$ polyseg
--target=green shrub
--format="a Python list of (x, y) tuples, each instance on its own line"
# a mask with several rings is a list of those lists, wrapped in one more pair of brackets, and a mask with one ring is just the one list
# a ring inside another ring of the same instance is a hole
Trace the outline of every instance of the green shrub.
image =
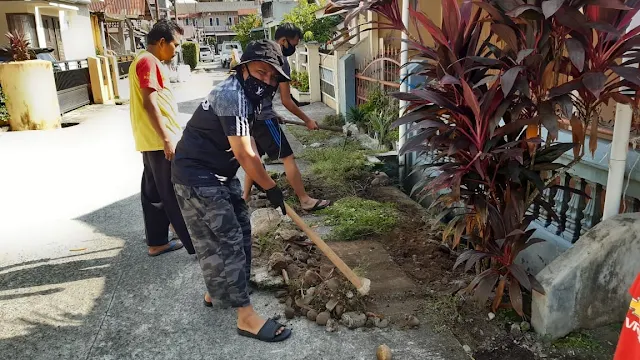
[(0, 126), (6, 124), (9, 120), (9, 116), (7, 108), (7, 100), (5, 95), (2, 90), (2, 88), (0, 85)]
[(345, 119), (343, 115), (341, 114), (333, 114), (326, 116), (323, 120), (323, 124), (328, 126), (341, 127), (345, 124)]
[(295, 88), (301, 92), (308, 92), (309, 90), (309, 82), (308, 73), (304, 71), (300, 72), (296, 71), (297, 70), (292, 70), (291, 74), (291, 78), (290, 85)]
[(386, 234), (395, 228), (398, 218), (398, 213), (393, 203), (381, 203), (376, 201), (363, 199), (356, 197), (347, 197), (339, 200), (331, 206), (318, 212), (327, 216), (327, 223), (333, 226), (331, 237), (336, 240), (356, 240), (367, 236), (376, 234), (381, 235)]
[(183, 60), (185, 64), (189, 65), (192, 70), (195, 69), (198, 64), (199, 52), (199, 45), (191, 42), (186, 42), (182, 44)]
[(360, 128), (368, 131), (368, 114), (365, 110), (363, 105), (359, 107), (354, 107), (350, 108), (347, 114), (347, 121), (355, 124)]
[(367, 101), (360, 106), (360, 110), (355, 114), (351, 114), (359, 121), (364, 121), (365, 126), (359, 126), (363, 128), (372, 135), (376, 135), (382, 147), (392, 148), (397, 139), (398, 132), (391, 129), (391, 124), (398, 119), (399, 113), (399, 104), (397, 100), (391, 97), (380, 89), (376, 87), (367, 94)]

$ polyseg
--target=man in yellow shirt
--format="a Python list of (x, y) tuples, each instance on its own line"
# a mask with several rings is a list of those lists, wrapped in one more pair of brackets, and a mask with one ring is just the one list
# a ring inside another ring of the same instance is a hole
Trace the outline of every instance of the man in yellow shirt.
[[(141, 187), (141, 198), (148, 251), (150, 256), (155, 256), (184, 247), (190, 255), (195, 253), (192, 243), (178, 204), (171, 179), (171, 164), (182, 129), (177, 122), (177, 104), (170, 88), (168, 70), (163, 63), (171, 60), (175, 55), (176, 48), (179, 44), (179, 36), (183, 34), (183, 29), (172, 20), (162, 19), (155, 24), (147, 36), (148, 47), (137, 55), (129, 68), (131, 122), (136, 150), (142, 153), (144, 168)], [(172, 225), (180, 240), (168, 240), (169, 225)]]

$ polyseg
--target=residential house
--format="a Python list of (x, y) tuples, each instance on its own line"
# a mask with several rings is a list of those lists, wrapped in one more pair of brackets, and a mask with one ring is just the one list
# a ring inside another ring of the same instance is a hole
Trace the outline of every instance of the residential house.
[[(93, 37), (97, 46), (96, 52), (100, 54), (106, 54), (108, 50), (120, 55), (124, 55), (134, 53), (146, 43), (145, 35), (151, 28), (151, 22), (155, 17), (155, 11), (149, 2), (154, 0), (101, 0), (103, 1), (94, 2), (89, 5), (91, 17)], [(161, 17), (168, 15), (166, 11), (161, 13)], [(160, 10), (162, 10), (162, 0), (161, 5)]]
[(265, 38), (274, 39), (276, 28), (282, 21), (285, 15), (298, 5), (298, 2), (294, 0), (266, 0), (261, 2), (261, 9), (263, 22), (263, 26), (265, 33)]
[(3, 35), (10, 31), (19, 30), (26, 35), (32, 47), (37, 48), (52, 48), (54, 57), (59, 61), (85, 59), (89, 56), (94, 56), (96, 47), (92, 36), (89, 9), (90, 0), (55, 0), (55, 2), (34, 0), (17, 1), (13, 0), (0, 0), (0, 46), (8, 46), (8, 39)]
[(238, 23), (243, 16), (247, 16), (251, 14), (258, 14), (261, 6), (252, 1), (212, 1), (209, 2), (177, 3), (177, 17), (180, 24), (185, 29), (185, 39), (197, 42), (203, 44), (213, 41), (218, 44), (231, 40), (235, 37), (236, 33), (232, 30), (232, 26)]

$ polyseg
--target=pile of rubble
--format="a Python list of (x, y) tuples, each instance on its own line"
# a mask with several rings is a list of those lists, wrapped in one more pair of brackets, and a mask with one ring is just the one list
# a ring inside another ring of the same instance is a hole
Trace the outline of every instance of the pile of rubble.
[[(350, 329), (364, 327), (376, 327), (383, 328), (389, 326), (389, 321), (381, 315), (366, 312), (366, 299), (356, 292), (353, 286), (316, 248), (303, 232), (299, 231), (286, 217), (282, 217), (275, 209), (263, 208), (252, 212), (252, 228), (256, 250), (253, 262), (254, 281), (258, 286), (276, 288), (275, 297), (285, 306), (284, 315), (288, 319), (298, 316), (303, 316), (332, 332), (337, 330), (339, 323)], [(260, 247), (266, 241), (271, 241), (272, 246)]]

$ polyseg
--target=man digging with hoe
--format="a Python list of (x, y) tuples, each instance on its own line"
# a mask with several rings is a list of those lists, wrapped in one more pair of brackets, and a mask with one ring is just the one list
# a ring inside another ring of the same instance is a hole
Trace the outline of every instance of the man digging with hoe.
[(172, 169), (172, 178), (179, 204), (190, 234), (201, 266), (208, 294), (223, 303), (237, 309), (237, 332), (241, 335), (269, 342), (283, 341), (291, 335), (291, 330), (272, 319), (265, 320), (254, 310), (249, 297), (249, 284), (251, 265), (251, 227), (248, 208), (242, 197), (242, 189), (236, 174), (240, 167), (265, 190), (271, 204), (286, 214), (282, 192), (263, 167), (259, 156), (254, 150), (251, 138), (251, 130), (255, 116), (259, 113), (263, 99), (273, 97), (278, 82), (290, 79), (283, 69), (284, 60), (279, 44), (268, 40), (250, 42), (236, 68), (236, 72), (215, 87), (197, 109), (188, 123), (178, 144)]

